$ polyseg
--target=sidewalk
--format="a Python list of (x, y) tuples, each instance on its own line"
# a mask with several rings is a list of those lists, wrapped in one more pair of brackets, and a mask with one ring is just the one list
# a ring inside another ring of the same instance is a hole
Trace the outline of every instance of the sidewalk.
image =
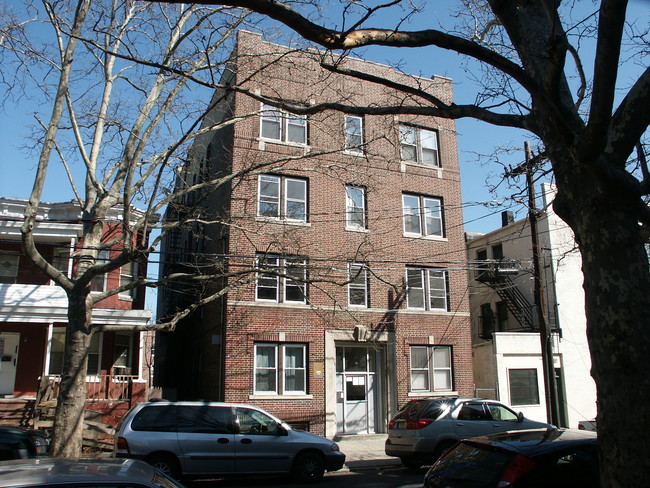
[(388, 434), (359, 434), (357, 435), (337, 435), (332, 440), (338, 444), (341, 450), (346, 456), (345, 468), (351, 470), (392, 467), (402, 466), (399, 458), (387, 456), (384, 451), (384, 444)]

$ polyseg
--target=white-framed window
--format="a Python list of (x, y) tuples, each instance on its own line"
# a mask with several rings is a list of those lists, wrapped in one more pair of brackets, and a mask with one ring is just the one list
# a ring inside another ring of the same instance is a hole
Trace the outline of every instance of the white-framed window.
[[(48, 375), (61, 375), (63, 371), (63, 362), (65, 343), (66, 327), (57, 327), (53, 329), (50, 345)], [(90, 345), (88, 351), (88, 358), (87, 375), (100, 375), (101, 355), (102, 333), (96, 333), (91, 336)]]
[[(120, 267), (120, 279), (119, 284), (120, 286), (125, 285), (131, 283), (136, 280), (137, 276), (137, 262), (130, 262)], [(136, 288), (132, 288), (119, 293), (120, 298), (133, 299), (136, 295)]]
[(258, 274), (256, 282), (256, 301), (295, 303), (306, 303), (307, 277), (306, 259), (297, 257), (284, 257), (269, 255), (257, 257), (256, 266), (261, 270)]
[(367, 265), (360, 263), (350, 263), (348, 269), (349, 282), (348, 285), (348, 300), (349, 306), (358, 307), (368, 307), (368, 298), (369, 294), (368, 283), (368, 274)]
[(70, 264), (71, 250), (67, 245), (65, 248), (55, 248), (53, 255), (52, 264), (54, 267), (65, 275), (70, 276)]
[(523, 368), (521, 369), (508, 369), (508, 377), (510, 396), (510, 405), (516, 406), (523, 405), (540, 405), (537, 369), (533, 368)]
[(273, 394), (286, 395), (307, 393), (307, 386), (306, 382), (307, 372), (306, 366), (307, 362), (306, 354), (307, 350), (306, 344), (291, 343), (256, 343), (255, 348), (254, 381), (254, 392), (260, 394)]
[(410, 365), (411, 387), (412, 391), (432, 392), (451, 391), (453, 387), (452, 352), (450, 346), (410, 346)]
[(262, 110), (260, 118), (261, 123), (260, 130), (261, 138), (277, 141), (305, 145), (308, 143), (308, 125), (307, 116), (294, 114), (280, 109), (267, 104), (262, 104)]
[(134, 334), (127, 332), (115, 332), (113, 350), (113, 361), (112, 366), (114, 375), (132, 375), (134, 370), (133, 363), (133, 350)]
[(408, 267), (406, 271), (407, 299), (407, 308), (414, 309), (436, 311), (449, 311), (448, 283), (448, 275), (447, 271), (431, 268), (422, 268)]
[(359, 116), (345, 115), (344, 123), (345, 139), (345, 150), (350, 153), (361, 155), (364, 153), (363, 141), (363, 118)]
[(0, 283), (11, 284), (16, 283), (17, 279), (19, 264), (20, 256), (17, 254), (11, 254), (3, 252), (4, 253), (0, 253)]
[(407, 235), (418, 236), (444, 237), (442, 206), (442, 200), (439, 198), (403, 193), (403, 200), (404, 233)]
[[(91, 282), (91, 292), (103, 292), (107, 290), (108, 277), (108, 273), (101, 273), (93, 278)], [(110, 250), (106, 249), (98, 251), (98, 256), (95, 264), (103, 264), (107, 263), (110, 259)]]
[(438, 139), (437, 132), (417, 127), (406, 125), (400, 125), (399, 129), (400, 147), (401, 161), (412, 162), (428, 166), (440, 167), (440, 163), (438, 145)]
[(367, 229), (366, 196), (366, 192), (364, 187), (351, 185), (346, 185), (346, 228), (351, 229)]
[(258, 216), (268, 218), (298, 222), (307, 222), (307, 180), (298, 178), (283, 176), (263, 174), (258, 176)]

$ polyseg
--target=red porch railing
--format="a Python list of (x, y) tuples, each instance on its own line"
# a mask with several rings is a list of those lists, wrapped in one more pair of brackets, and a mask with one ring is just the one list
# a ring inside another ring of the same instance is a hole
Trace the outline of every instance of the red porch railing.
[[(101, 374), (97, 375), (88, 375), (86, 382), (86, 402), (127, 401), (131, 401), (133, 390), (133, 382), (138, 376), (128, 375)], [(45, 376), (40, 378), (39, 395), (40, 402), (54, 400), (58, 397), (58, 393), (60, 382), (60, 376)]]

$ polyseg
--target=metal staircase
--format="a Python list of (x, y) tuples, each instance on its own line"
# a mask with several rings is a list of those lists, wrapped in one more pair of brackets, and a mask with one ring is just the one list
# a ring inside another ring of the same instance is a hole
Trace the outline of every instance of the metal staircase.
[(482, 263), (476, 276), (476, 280), (492, 288), (506, 304), (508, 310), (519, 323), (524, 330), (537, 330), (533, 315), (533, 306), (512, 280), (510, 276), (519, 274), (520, 270), (516, 261), (504, 260)]

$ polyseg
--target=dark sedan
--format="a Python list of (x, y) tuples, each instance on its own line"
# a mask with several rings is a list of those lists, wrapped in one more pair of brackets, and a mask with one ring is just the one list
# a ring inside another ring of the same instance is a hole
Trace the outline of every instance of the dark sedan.
[(597, 444), (597, 435), (591, 432), (563, 429), (544, 429), (501, 433), (473, 438), (459, 442), (434, 464), (426, 474), (424, 482), (426, 488), (539, 488), (543, 487), (564, 488), (599, 488), (599, 474)]

